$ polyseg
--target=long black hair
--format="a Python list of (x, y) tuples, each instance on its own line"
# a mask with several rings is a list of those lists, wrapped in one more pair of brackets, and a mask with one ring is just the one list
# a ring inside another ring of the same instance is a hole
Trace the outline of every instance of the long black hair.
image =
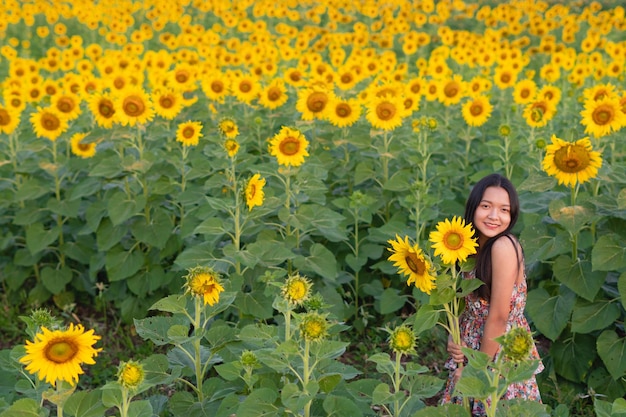
[[(510, 214), (511, 220), (509, 225), (503, 232), (489, 239), (480, 247), (476, 257), (476, 264), (475, 269), (477, 278), (485, 283), (475, 291), (477, 295), (487, 300), (490, 300), (492, 281), (492, 262), (491, 249), (494, 242), (501, 237), (505, 236), (509, 239), (516, 249), (517, 264), (519, 269), (521, 262), (516, 241), (511, 232), (517, 221), (519, 214), (519, 200), (517, 192), (510, 180), (499, 174), (495, 173), (486, 176), (476, 183), (472, 189), (466, 203), (465, 212), (465, 223), (473, 223), (476, 210), (482, 201), (485, 190), (489, 187), (499, 187), (504, 189), (508, 194), (510, 202)], [(478, 231), (474, 225), (474, 237), (478, 238)]]

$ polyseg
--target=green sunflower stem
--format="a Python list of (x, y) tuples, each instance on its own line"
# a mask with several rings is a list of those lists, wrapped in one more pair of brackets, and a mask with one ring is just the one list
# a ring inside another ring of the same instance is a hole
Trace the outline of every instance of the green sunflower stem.
[[(58, 398), (62, 398), (63, 394), (63, 390), (61, 387), (62, 384), (60, 380), (57, 380), (56, 385), (56, 389), (58, 397)], [(57, 417), (63, 417), (63, 403), (64, 402), (60, 401), (57, 405)]]
[(291, 338), (291, 308), (288, 308), (286, 312), (284, 313), (285, 323), (285, 341), (289, 341)]
[[(305, 338), (304, 343), (303, 368), (303, 380), (302, 378), (303, 386), (303, 391), (306, 391), (310, 378), (311, 369), (310, 368), (310, 342), (308, 338)], [(304, 417), (310, 417), (310, 411), (312, 400), (309, 400), (304, 407)]]
[[(396, 352), (394, 371), (394, 379), (393, 383), (394, 387), (394, 393), (400, 392), (400, 388), (402, 378), (401, 373), (401, 359), (402, 355), (400, 352)], [(400, 415), (400, 399), (396, 396), (394, 400), (394, 411), (393, 409), (394, 416), (399, 417)]]
[(196, 380), (196, 390), (199, 402), (203, 402), (203, 370), (201, 352), (201, 338), (197, 337), (199, 332), (203, 332), (202, 322), (203, 301), (201, 297), (195, 297), (195, 306), (194, 329), (194, 336), (196, 336), (193, 342), (194, 350), (194, 364)]

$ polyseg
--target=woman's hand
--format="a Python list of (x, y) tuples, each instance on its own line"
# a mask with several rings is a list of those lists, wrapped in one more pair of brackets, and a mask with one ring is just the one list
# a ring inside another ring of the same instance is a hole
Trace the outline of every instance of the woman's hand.
[[(463, 363), (465, 360), (465, 356), (461, 349), (461, 345), (454, 343), (451, 336), (448, 336), (447, 351), (455, 363)], [(463, 348), (468, 346), (464, 343), (462, 343)]]

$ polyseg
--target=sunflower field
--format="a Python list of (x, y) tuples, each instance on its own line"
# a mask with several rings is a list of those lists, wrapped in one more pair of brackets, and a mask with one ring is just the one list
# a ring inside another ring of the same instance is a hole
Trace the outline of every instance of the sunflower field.
[[(445, 380), (445, 340), (461, 296), (474, 288), (457, 286), (455, 262), (464, 260), (474, 249), (459, 220), (472, 185), (488, 173), (499, 172), (515, 183), (522, 207), (515, 230), (524, 249), (528, 291), (526, 311), (546, 369), (537, 376), (544, 403), (503, 402), (489, 415), (510, 416), (626, 415), (626, 99), (626, 11), (620, 1), (319, 0), (0, 0), (0, 283), (1, 287), (0, 416), (308, 416), (470, 416), (462, 406), (437, 405)], [(496, 390), (498, 378), (513, 380), (521, 375), (475, 359), (476, 371), (462, 386), (476, 398), (487, 398)], [(130, 350), (108, 350), (119, 338), (132, 340)], [(444, 238), (448, 231), (461, 241), (456, 249)], [(485, 382), (496, 370), (495, 388)]]

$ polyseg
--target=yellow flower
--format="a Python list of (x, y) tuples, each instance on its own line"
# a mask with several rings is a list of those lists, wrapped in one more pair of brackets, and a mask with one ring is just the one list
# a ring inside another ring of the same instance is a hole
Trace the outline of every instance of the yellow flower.
[(513, 96), (514, 102), (518, 104), (526, 104), (533, 101), (537, 94), (537, 87), (535, 82), (529, 79), (523, 79), (516, 83), (514, 87)]
[(446, 106), (451, 106), (451, 105), (459, 103), (465, 93), (466, 87), (466, 82), (464, 82), (461, 76), (457, 74), (451, 77), (450, 79), (446, 79), (441, 81), (438, 89), (439, 95), (439, 101)]
[(386, 130), (393, 130), (402, 125), (403, 119), (407, 113), (405, 110), (402, 97), (388, 95), (384, 95), (380, 97), (373, 97), (367, 107), (366, 117), (373, 127), (376, 128)]
[(234, 139), (226, 139), (224, 143), (224, 147), (229, 157), (234, 157), (238, 152), (240, 147), (238, 142)]
[(176, 136), (176, 141), (181, 142), (185, 146), (193, 146), (198, 145), (199, 139), (203, 136), (201, 132), (202, 128), (202, 124), (198, 122), (187, 121), (178, 125)]
[(264, 199), (264, 195), (263, 188), (266, 184), (266, 180), (260, 177), (260, 174), (256, 174), (248, 180), (245, 190), (246, 203), (250, 211), (254, 206), (262, 206)]
[(130, 360), (132, 361), (124, 362), (120, 363), (118, 370), (118, 382), (124, 387), (128, 389), (136, 389), (144, 380), (144, 371), (143, 367), (140, 363)]
[(54, 141), (63, 133), (68, 129), (68, 122), (58, 111), (48, 108), (39, 108), (37, 111), (32, 113), (30, 117), (31, 124), (33, 125), (34, 131), (37, 137), (45, 137), (52, 141)]
[(117, 120), (123, 125), (135, 126), (136, 123), (143, 124), (153, 119), (154, 113), (154, 108), (149, 96), (142, 88), (130, 86), (119, 91), (117, 98), (117, 108), (120, 110), (116, 112)]
[(431, 263), (427, 260), (422, 251), (417, 244), (411, 245), (407, 236), (403, 239), (396, 234), (396, 240), (389, 240), (388, 243), (393, 247), (387, 249), (393, 253), (389, 256), (388, 260), (395, 262), (394, 264), (398, 269), (399, 273), (408, 277), (407, 281), (407, 285), (414, 283), (416, 287), (427, 294), (430, 294), (435, 285), (435, 277), (430, 274), (434, 272)]
[(350, 99), (346, 100), (337, 98), (334, 98), (325, 109), (324, 116), (333, 126), (340, 127), (345, 127), (353, 125), (354, 123), (358, 121), (361, 115), (361, 107), (356, 99)]
[(409, 354), (415, 352), (416, 336), (413, 330), (409, 327), (405, 325), (401, 325), (393, 330), (390, 335), (389, 340), (389, 344), (392, 350), (397, 354)]
[(27, 340), (25, 348), (27, 354), (18, 360), (27, 365), (26, 369), (29, 373), (38, 375), (39, 380), (44, 380), (53, 385), (58, 381), (65, 381), (74, 386), (78, 381), (79, 375), (84, 373), (81, 364), (95, 364), (94, 358), (102, 349), (93, 348), (93, 346), (101, 336), (94, 335), (94, 330), (85, 331), (82, 325), (71, 325), (67, 330), (57, 330), (51, 331), (44, 327), (41, 328), (41, 333), (36, 334), (33, 342)]
[(296, 108), (301, 114), (302, 120), (312, 120), (316, 118), (320, 118), (323, 116), (325, 108), (333, 97), (333, 95), (324, 89), (315, 87), (316, 88), (305, 88), (299, 89), (298, 95), (298, 99), (296, 103)]
[(51, 97), (51, 103), (52, 107), (56, 109), (61, 114), (65, 117), (68, 121), (76, 119), (81, 113), (80, 103), (81, 99), (78, 95), (70, 92), (65, 92), (63, 93), (57, 93)]
[(93, 157), (96, 153), (96, 142), (84, 143), (80, 142), (88, 135), (85, 133), (77, 133), (72, 136), (70, 140), (71, 148), (72, 153), (82, 158), (89, 158)]
[(585, 126), (585, 133), (591, 134), (597, 138), (605, 136), (619, 130), (626, 125), (626, 116), (621, 110), (620, 102), (618, 98), (605, 97), (597, 100), (587, 100), (584, 105), (584, 110), (580, 113), (583, 118), (581, 124)]
[(229, 118), (224, 118), (219, 122), (218, 126), (219, 132), (227, 138), (232, 139), (236, 138), (239, 134), (239, 130), (237, 124), (233, 119)]
[(186, 291), (184, 292), (190, 294), (195, 297), (202, 298), (205, 305), (209, 305), (212, 306), (218, 302), (219, 302), (219, 294), (224, 291), (224, 289), (220, 282), (219, 274), (211, 268), (198, 266), (188, 270), (188, 274), (184, 277), (186, 280), (184, 287)]
[(279, 132), (270, 140), (269, 147), (270, 154), (276, 157), (279, 164), (286, 166), (292, 166), (296, 167), (301, 165), (304, 161), (304, 157), (309, 156), (307, 150), (308, 142), (304, 135), (299, 130), (283, 126)]
[(443, 263), (450, 265), (455, 264), (457, 261), (464, 262), (468, 256), (476, 253), (476, 248), (478, 245), (475, 238), (473, 238), (474, 232), (471, 224), (465, 225), (465, 220), (460, 217), (455, 216), (451, 221), (447, 219), (437, 224), (436, 231), (430, 231), (429, 240), (433, 243), (432, 248), (435, 249), (434, 256), (440, 256)]
[(466, 122), (470, 126), (481, 126), (489, 120), (493, 107), (486, 96), (481, 95), (473, 98), (464, 103), (462, 107), (462, 115)]
[(255, 78), (250, 75), (245, 75), (241, 74), (234, 77), (231, 84), (232, 88), (232, 94), (240, 101), (247, 104), (250, 104), (252, 100), (257, 98), (261, 88), (258, 82)]
[(151, 99), (153, 101), (155, 113), (167, 120), (172, 120), (180, 113), (184, 106), (184, 98), (182, 92), (168, 89), (161, 89), (152, 92)]
[(287, 92), (284, 82), (281, 78), (275, 78), (269, 85), (262, 89), (259, 96), (259, 104), (266, 108), (271, 109), (275, 109), (285, 104), (288, 99)]
[(311, 281), (307, 278), (298, 274), (289, 276), (281, 288), (281, 292), (282, 296), (288, 303), (296, 305), (301, 305), (310, 298), (312, 285)]
[(553, 118), (556, 113), (556, 106), (547, 100), (541, 99), (541, 100), (528, 103), (523, 110), (523, 116), (527, 124), (532, 127), (543, 127)]
[(300, 332), (305, 340), (315, 342), (320, 341), (327, 336), (329, 326), (325, 317), (317, 312), (309, 312), (303, 316), (299, 326)]
[(116, 111), (115, 103), (114, 102), (108, 93), (96, 93), (87, 100), (89, 110), (90, 110), (94, 117), (95, 122), (100, 126), (107, 129), (111, 128), (116, 121), (115, 117)]
[(16, 129), (20, 122), (20, 112), (6, 108), (0, 105), (0, 133), (10, 134)]
[(577, 182), (581, 184), (596, 176), (598, 170), (602, 164), (602, 160), (600, 152), (592, 151), (592, 146), (590, 141), (587, 137), (580, 139), (573, 143), (567, 142), (552, 134), (552, 143), (546, 147), (546, 153), (542, 165), (547, 174), (557, 178), (559, 184), (574, 187)]

